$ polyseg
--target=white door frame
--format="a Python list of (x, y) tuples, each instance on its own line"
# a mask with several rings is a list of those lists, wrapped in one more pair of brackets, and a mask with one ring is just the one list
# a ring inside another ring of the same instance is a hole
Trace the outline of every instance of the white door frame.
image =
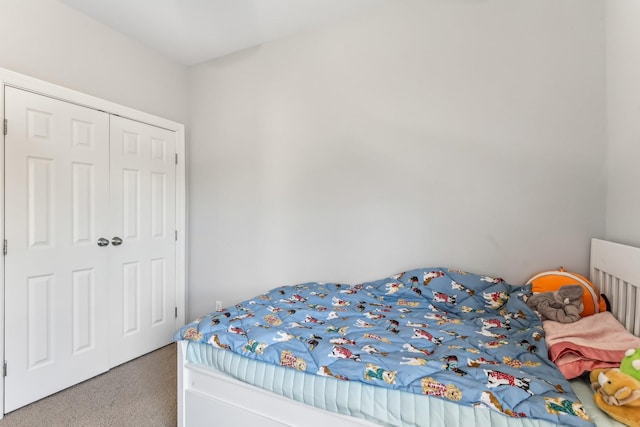
[[(177, 232), (176, 253), (176, 303), (177, 309), (176, 328), (185, 323), (186, 298), (186, 170), (185, 129), (184, 125), (137, 110), (120, 105), (66, 88), (8, 70), (0, 68), (0, 128), (5, 115), (4, 109), (5, 101), (4, 90), (5, 86), (10, 86), (102, 111), (170, 130), (176, 132), (176, 149), (178, 157), (176, 168), (176, 228)], [(4, 348), (5, 315), (4, 286), (4, 256), (0, 253), (1, 258), (0, 263), (0, 366), (5, 359)], [(0, 153), (0, 248), (5, 238), (4, 220), (4, 147), (5, 141), (4, 132), (0, 130), (1, 144)], [(0, 368), (0, 404), (3, 408), (0, 412), (0, 420), (4, 414), (4, 377)]]

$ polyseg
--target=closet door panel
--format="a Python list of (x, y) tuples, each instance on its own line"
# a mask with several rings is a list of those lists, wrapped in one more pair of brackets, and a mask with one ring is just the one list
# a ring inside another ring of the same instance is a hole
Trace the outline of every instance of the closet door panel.
[(170, 343), (175, 327), (175, 275), (176, 263), (175, 216), (176, 183), (175, 152), (176, 136), (174, 132), (120, 117), (111, 116), (111, 235), (122, 240), (121, 244), (113, 248), (110, 262), (112, 322), (111, 339), (112, 367)]
[(5, 257), (5, 356), (7, 363), (7, 375), (5, 379), (5, 413), (103, 372), (108, 369), (108, 306), (103, 302), (108, 299), (107, 276), (109, 272), (108, 248), (96, 245), (98, 238), (106, 236), (108, 231), (109, 199), (109, 116), (105, 113), (7, 86), (5, 90), (5, 106), (8, 130), (5, 140), (5, 235), (8, 251)]

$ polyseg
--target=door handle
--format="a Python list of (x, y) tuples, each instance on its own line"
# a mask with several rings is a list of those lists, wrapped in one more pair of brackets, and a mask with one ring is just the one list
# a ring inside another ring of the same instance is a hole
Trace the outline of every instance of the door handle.
[(122, 244), (123, 242), (124, 241), (120, 238), (116, 236), (117, 237), (113, 237), (111, 242), (114, 246), (118, 246)]
[(109, 241), (105, 238), (99, 238), (97, 242), (98, 246), (102, 247), (103, 246), (107, 246), (109, 243)]

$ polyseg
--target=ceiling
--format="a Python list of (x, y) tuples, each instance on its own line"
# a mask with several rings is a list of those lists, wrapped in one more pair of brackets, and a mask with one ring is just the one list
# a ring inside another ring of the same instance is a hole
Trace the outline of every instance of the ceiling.
[(58, 0), (71, 7), (124, 34), (184, 65), (193, 65), (288, 35), (335, 21), (376, 5), (384, 0)]

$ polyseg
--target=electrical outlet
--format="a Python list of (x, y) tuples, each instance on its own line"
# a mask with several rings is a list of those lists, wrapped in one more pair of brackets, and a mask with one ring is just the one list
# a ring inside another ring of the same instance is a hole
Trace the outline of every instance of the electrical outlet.
[(222, 308), (222, 301), (218, 300), (215, 303), (215, 309), (217, 310), (221, 310)]

